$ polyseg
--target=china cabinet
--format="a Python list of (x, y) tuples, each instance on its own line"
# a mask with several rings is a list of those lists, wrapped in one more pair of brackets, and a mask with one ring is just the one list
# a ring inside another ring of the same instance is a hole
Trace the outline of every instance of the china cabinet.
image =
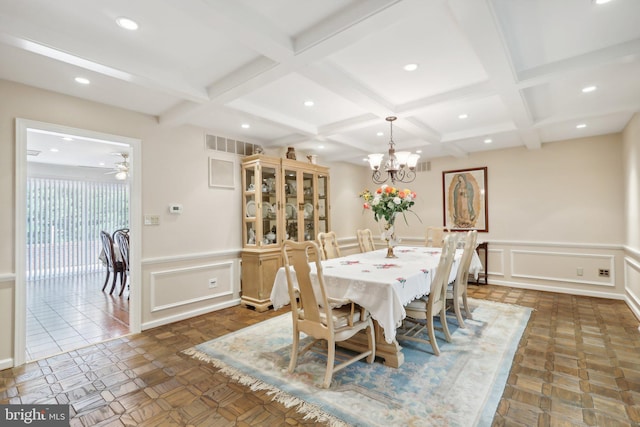
[(314, 240), (319, 232), (330, 231), (329, 216), (329, 168), (305, 162), (262, 155), (254, 155), (245, 158), (242, 163), (243, 214), (242, 291), (241, 305), (252, 307), (259, 311), (266, 311), (271, 304), (269, 298), (277, 270), (282, 266), (280, 251), (284, 240), (288, 239), (296, 241)]

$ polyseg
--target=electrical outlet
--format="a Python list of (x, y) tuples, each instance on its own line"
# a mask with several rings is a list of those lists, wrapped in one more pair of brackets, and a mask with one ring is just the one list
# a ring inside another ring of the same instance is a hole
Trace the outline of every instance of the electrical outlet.
[(577, 268), (577, 276), (583, 276), (583, 268)]
[(599, 273), (598, 273), (600, 277), (610, 277), (610, 270), (608, 269), (598, 269)]
[(213, 288), (217, 287), (217, 278), (213, 278), (209, 279), (209, 288)]

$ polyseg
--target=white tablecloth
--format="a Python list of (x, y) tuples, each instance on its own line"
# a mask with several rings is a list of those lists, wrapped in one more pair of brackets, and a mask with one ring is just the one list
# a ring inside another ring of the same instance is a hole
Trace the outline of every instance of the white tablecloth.
[[(386, 249), (363, 253), (322, 261), (324, 278), (329, 296), (337, 298), (347, 298), (366, 308), (385, 331), (385, 340), (390, 343), (395, 339), (396, 328), (406, 315), (404, 306), (415, 299), (429, 293), (430, 285), (439, 261), (441, 248), (397, 246), (394, 251), (399, 258), (393, 259), (385, 259)], [(277, 272), (271, 294), (271, 302), (276, 310), (290, 303), (284, 266)], [(471, 263), (470, 272), (475, 275), (483, 268), (475, 251)], [(462, 254), (462, 249), (458, 249), (456, 255), (449, 281), (453, 281), (456, 275), (458, 262)], [(315, 276), (315, 263), (311, 263), (311, 275)]]

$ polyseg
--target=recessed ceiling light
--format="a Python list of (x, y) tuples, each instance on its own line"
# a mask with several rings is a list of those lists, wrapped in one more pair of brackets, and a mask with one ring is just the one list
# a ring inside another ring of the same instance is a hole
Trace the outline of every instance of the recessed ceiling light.
[(407, 64), (402, 68), (406, 71), (413, 71), (417, 70), (418, 66), (418, 64), (412, 63), (408, 64)]
[(457, 117), (460, 119), (464, 119), (468, 118), (468, 114), (461, 114)]
[(125, 29), (133, 31), (137, 30), (139, 26), (138, 26), (137, 22), (136, 22), (129, 18), (123, 17), (119, 17), (116, 19), (116, 23), (121, 27)]
[(310, 100), (306, 100), (305, 102), (304, 100), (304, 106), (309, 107), (311, 107), (315, 105), (314, 101)]
[(384, 134), (384, 133), (380, 131), (381, 132), (377, 132), (376, 135), (379, 136), (383, 136)]
[(99, 165), (100, 166), (105, 166), (105, 163), (104, 162), (100, 162)]
[(612, 0), (593, 0), (595, 4), (599, 5), (604, 4), (605, 4), (611, 1)]
[(82, 77), (77, 77), (76, 76), (75, 81), (80, 84), (86, 85), (90, 84), (90, 80), (86, 78)]
[(62, 139), (65, 141), (73, 141), (73, 138), (69, 137), (63, 137)]
[(575, 128), (579, 129), (586, 128), (587, 126), (586, 124), (582, 123), (575, 126), (577, 127)]
[(59, 152), (59, 149), (55, 148), (52, 148), (48, 151), (53, 152)]
[(250, 125), (246, 123), (244, 123), (240, 126), (245, 129), (251, 128), (250, 127)]
[(482, 141), (486, 144), (489, 144), (493, 142), (491, 138), (487, 138)]
[(597, 90), (597, 86), (593, 85), (591, 86), (587, 86), (582, 89), (582, 92), (585, 93), (593, 92), (593, 91)]
[(422, 152), (422, 150), (416, 150), (417, 155), (418, 154), (421, 154)]
[(319, 144), (318, 149), (324, 149), (325, 148), (324, 145), (320, 145)]

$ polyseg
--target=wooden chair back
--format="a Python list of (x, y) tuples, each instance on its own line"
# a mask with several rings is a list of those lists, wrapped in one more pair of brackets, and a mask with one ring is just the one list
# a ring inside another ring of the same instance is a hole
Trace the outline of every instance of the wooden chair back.
[(341, 257), (340, 251), (338, 246), (336, 233), (332, 231), (328, 232), (322, 232), (318, 234), (317, 239), (320, 247), (323, 260), (337, 258)]
[(375, 249), (375, 245), (372, 233), (370, 229), (357, 229), (357, 237), (359, 245), (360, 250), (362, 253), (376, 250)]
[(444, 238), (449, 232), (448, 228), (444, 227), (432, 226), (428, 226), (426, 230), (425, 243), (427, 247), (442, 247), (443, 245)]

